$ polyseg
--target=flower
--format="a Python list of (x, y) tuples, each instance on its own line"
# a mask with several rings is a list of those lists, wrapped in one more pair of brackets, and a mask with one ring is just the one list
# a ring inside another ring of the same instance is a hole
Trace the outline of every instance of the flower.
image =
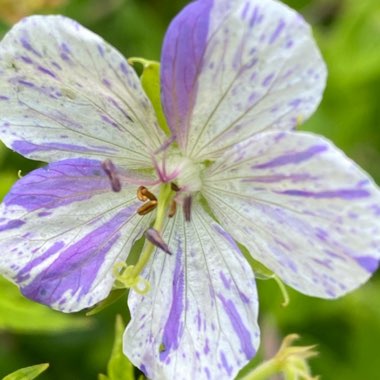
[[(317, 108), (325, 85), (326, 69), (306, 22), (295, 12), (275, 0), (199, 0), (191, 3), (172, 21), (164, 40), (161, 61), (162, 104), (171, 135), (166, 137), (134, 71), (114, 48), (70, 19), (57, 16), (25, 18), (6, 35), (0, 46), (0, 136), (7, 146), (28, 158), (50, 162), (46, 167), (35, 170), (16, 183), (1, 205), (0, 238), (0, 272), (19, 285), (25, 296), (67, 313), (87, 308), (106, 298), (114, 286), (132, 286), (128, 301), (132, 319), (124, 335), (124, 353), (152, 379), (231, 378), (255, 355), (259, 342), (258, 307), (254, 273), (241, 252), (241, 245), (287, 284), (308, 295), (334, 299), (354, 289), (367, 280), (378, 265), (380, 193), (371, 179), (327, 140), (314, 134), (295, 132), (294, 127)], [(132, 247), (144, 234), (148, 239), (136, 265), (124, 264)]]

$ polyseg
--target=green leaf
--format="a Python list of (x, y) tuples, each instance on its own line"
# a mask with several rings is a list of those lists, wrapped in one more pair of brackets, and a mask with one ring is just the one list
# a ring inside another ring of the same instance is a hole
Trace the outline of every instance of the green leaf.
[(0, 330), (4, 330), (22, 333), (44, 333), (69, 331), (81, 329), (88, 329), (91, 325), (91, 321), (87, 319), (73, 316), (54, 311), (43, 305), (38, 304), (27, 299), (20, 293), (18, 287), (0, 276)]
[(166, 135), (170, 135), (170, 130), (167, 124), (165, 116), (162, 107), (160, 90), (160, 63), (155, 61), (151, 61), (141, 58), (131, 58), (127, 61), (132, 64), (139, 63), (143, 65), (143, 70), (142, 74), (140, 78), (142, 86), (146, 94), (150, 100), (156, 113), (159, 125), (166, 134)]
[(43, 363), (45, 364), (41, 364), (23, 368), (16, 371), (4, 377), (3, 380), (31, 380), (37, 377), (49, 367), (49, 363)]
[(103, 375), (99, 375), (99, 380), (134, 380), (134, 367), (125, 355), (124, 355), (122, 347), (123, 343), (123, 335), (125, 327), (122, 317), (119, 314), (116, 318), (115, 331), (115, 338), (113, 347), (110, 359), (107, 368), (108, 372), (108, 376)]

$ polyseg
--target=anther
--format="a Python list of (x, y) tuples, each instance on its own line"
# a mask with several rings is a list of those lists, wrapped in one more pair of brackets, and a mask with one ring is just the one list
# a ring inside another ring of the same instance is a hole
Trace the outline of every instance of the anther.
[(114, 164), (113, 163), (110, 159), (106, 159), (106, 160), (102, 162), (102, 168), (108, 177), (110, 181), (112, 190), (115, 192), (120, 192), (121, 190), (121, 183)]
[(171, 202), (169, 209), (168, 216), (170, 218), (171, 218), (176, 214), (177, 204), (175, 200), (173, 199)]
[(149, 213), (154, 210), (157, 206), (157, 200), (152, 200), (145, 203), (139, 208), (138, 207), (137, 213), (140, 215), (145, 215)]
[(172, 254), (168, 246), (165, 242), (160, 234), (157, 230), (153, 228), (149, 228), (145, 233), (145, 236), (149, 242), (150, 242), (155, 246), (161, 249), (166, 253), (170, 255)]
[(180, 191), (180, 187), (176, 184), (173, 182), (170, 183), (171, 189), (172, 190), (175, 192), (176, 192)]
[(148, 199), (152, 201), (157, 201), (157, 199), (146, 187), (142, 186), (140, 186), (137, 190), (137, 196), (139, 200), (144, 202), (148, 200)]
[(185, 219), (188, 223), (191, 219), (191, 213), (192, 197), (190, 196), (188, 196), (184, 199), (183, 204), (183, 210), (185, 218)]

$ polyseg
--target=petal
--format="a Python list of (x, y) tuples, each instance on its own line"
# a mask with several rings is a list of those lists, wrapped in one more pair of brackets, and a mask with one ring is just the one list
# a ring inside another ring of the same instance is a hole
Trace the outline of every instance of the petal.
[(116, 262), (125, 260), (132, 245), (143, 233), (150, 221), (137, 215), (136, 210), (141, 204), (137, 199), (135, 194), (136, 186), (124, 186), (119, 193), (111, 192), (111, 186), (108, 178), (102, 169), (100, 161), (80, 159), (71, 159), (55, 163), (34, 171), (16, 183), (0, 208), (0, 273), (17, 283), (25, 296), (36, 301), (66, 312), (76, 311), (93, 305), (107, 296), (114, 282), (113, 269)]
[(259, 329), (257, 323), (257, 295), (252, 271), (231, 237), (216, 223), (211, 219), (199, 205), (194, 204), (191, 222), (185, 222), (183, 213), (179, 212), (166, 226), (164, 237), (173, 253), (171, 257), (158, 249), (145, 273), (152, 286), (152, 290), (144, 297), (131, 292), (129, 302), (132, 319), (126, 330), (124, 338), (124, 353), (151, 379), (207, 379), (211, 378), (232, 379), (237, 373), (255, 354), (259, 341)]
[(125, 163), (130, 168), (150, 165), (149, 152), (158, 148), (163, 140), (162, 133), (157, 126), (153, 109), (142, 89), (138, 78), (121, 54), (96, 35), (81, 26), (74, 21), (60, 16), (34, 16), (25, 19), (12, 28), (0, 44), (0, 111), (2, 118), (0, 125), (0, 136), (7, 146), (27, 157), (49, 162), (65, 158), (80, 157), (105, 158), (110, 157), (118, 163)]
[(247, 247), (254, 257), (280, 276), (286, 283), (306, 294), (329, 298), (337, 297), (354, 289), (366, 281), (377, 267), (380, 254), (380, 191), (365, 173), (327, 140), (311, 134), (288, 132), (272, 132), (260, 134), (232, 148), (205, 173), (204, 196), (223, 227), (228, 228), (232, 236)]
[(271, 128), (288, 130), (313, 113), (320, 101), (326, 78), (326, 68), (313, 39), (310, 28), (298, 14), (279, 2), (271, 0), (198, 0), (189, 5), (173, 20), (164, 40), (161, 70), (164, 109), (171, 129), (176, 136), (180, 146), (191, 158), (210, 159), (220, 156), (225, 148), (263, 130)]

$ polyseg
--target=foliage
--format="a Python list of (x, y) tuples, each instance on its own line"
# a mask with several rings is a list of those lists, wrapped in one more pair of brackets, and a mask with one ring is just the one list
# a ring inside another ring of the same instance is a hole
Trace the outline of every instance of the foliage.
[(123, 353), (122, 344), (122, 339), (125, 326), (121, 316), (117, 315), (116, 319), (115, 328), (115, 339), (110, 359), (109, 360), (107, 368), (108, 372), (108, 376), (101, 374), (99, 376), (99, 380), (135, 380), (133, 366)]
[(17, 333), (56, 333), (70, 330), (87, 329), (90, 325), (90, 321), (83, 318), (74, 317), (70, 315), (66, 315), (52, 310), (45, 306), (30, 301), (21, 295), (17, 287), (6, 280), (0, 277), (0, 288), (2, 296), (0, 299), (0, 331), (5, 330)]
[(49, 364), (38, 364), (40, 365), (36, 365), (20, 369), (4, 377), (3, 380), (31, 380), (36, 378), (37, 377), (44, 371), (49, 367)]

